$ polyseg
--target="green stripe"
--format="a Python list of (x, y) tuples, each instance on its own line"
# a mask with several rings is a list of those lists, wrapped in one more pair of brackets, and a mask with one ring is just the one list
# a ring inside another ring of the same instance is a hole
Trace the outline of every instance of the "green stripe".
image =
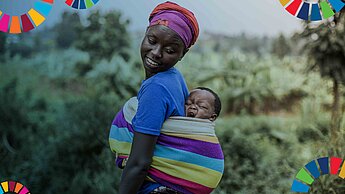
[(327, 19), (335, 14), (329, 4), (324, 0), (321, 2), (320, 3), (321, 9), (324, 19)]
[(120, 154), (124, 154), (128, 155), (130, 153), (131, 147), (131, 143), (125, 142), (121, 142), (117, 140), (113, 139), (109, 139), (109, 141), (110, 147), (112, 151), (117, 153)]
[(86, 8), (89, 8), (93, 6), (93, 4), (91, 0), (87, 0), (85, 1), (86, 3)]
[(298, 173), (297, 172), (296, 178), (310, 185), (314, 182), (314, 180), (303, 167)]

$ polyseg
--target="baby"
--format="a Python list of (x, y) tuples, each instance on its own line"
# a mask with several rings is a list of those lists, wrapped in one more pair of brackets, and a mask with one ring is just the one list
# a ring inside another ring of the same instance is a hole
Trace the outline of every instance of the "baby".
[(221, 103), (219, 98), (217, 94), (210, 89), (205, 87), (197, 87), (197, 88), (191, 91), (185, 104), (185, 112), (187, 117), (193, 117), (203, 119), (208, 119), (211, 121), (215, 121), (218, 116), (219, 116), (221, 109)]

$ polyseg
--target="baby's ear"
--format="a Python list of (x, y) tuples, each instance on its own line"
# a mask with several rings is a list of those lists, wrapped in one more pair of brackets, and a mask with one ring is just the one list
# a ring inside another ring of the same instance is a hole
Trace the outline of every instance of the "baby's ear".
[(208, 119), (211, 121), (215, 121), (217, 117), (217, 114), (213, 113), (215, 114), (211, 114), (213, 115)]

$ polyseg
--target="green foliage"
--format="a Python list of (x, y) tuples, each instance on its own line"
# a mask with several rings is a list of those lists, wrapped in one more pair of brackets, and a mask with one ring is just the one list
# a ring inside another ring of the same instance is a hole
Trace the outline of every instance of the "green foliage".
[(0, 165), (7, 167), (0, 170), (0, 174), (3, 179), (19, 180), (30, 188), (31, 193), (117, 193), (120, 176), (120, 171), (115, 169), (114, 157), (108, 147), (108, 129), (115, 114), (121, 107), (126, 99), (136, 94), (142, 77), (138, 64), (138, 57), (131, 57), (127, 63), (121, 56), (113, 55), (110, 61), (104, 59), (94, 64), (95, 68), (88, 72), (84, 77), (80, 77), (76, 71), (79, 62), (90, 63), (90, 57), (87, 53), (71, 48), (61, 50), (54, 50), (54, 52), (40, 52), (29, 58), (24, 58), (20, 55), (16, 55), (0, 67), (1, 74), (0, 79), (0, 96), (1, 140), (0, 156), (6, 160), (0, 160)]
[(57, 46), (60, 48), (68, 48), (72, 45), (79, 35), (78, 33), (78, 29), (81, 29), (81, 24), (80, 19), (78, 14), (75, 13), (63, 12), (61, 21), (53, 27), (55, 28), (53, 29), (56, 34), (56, 38)]
[[(115, 100), (114, 95), (108, 98), (90, 93), (79, 97), (57, 98), (58, 91), (53, 91), (49, 96), (37, 92), (41, 89), (34, 89), (20, 78), (4, 83), (0, 88), (0, 101), (2, 105), (0, 109), (1, 127), (1, 149), (0, 154), (5, 160), (0, 160), (0, 165), (8, 167), (0, 170), (1, 178), (19, 180), (29, 186), (31, 193), (57, 193), (61, 192), (74, 193), (84, 193), (88, 192), (99, 193), (116, 193), (116, 189), (120, 176), (119, 171), (115, 170), (114, 159), (107, 145), (108, 129), (115, 113), (124, 102)], [(19, 91), (24, 87), (26, 91)], [(33, 73), (30, 76), (39, 76)], [(40, 88), (43, 90), (48, 88)]]
[(318, 179), (314, 181), (310, 191), (308, 192), (311, 194), (316, 194), (333, 193), (337, 194), (339, 193), (343, 193), (345, 189), (345, 180), (333, 175), (334, 176), (322, 176)]
[(130, 45), (129, 39), (129, 35), (127, 31), (127, 27), (129, 23), (129, 20), (122, 21), (121, 14), (122, 13), (113, 11), (103, 15), (98, 11), (89, 15), (87, 20), (89, 24), (86, 27), (82, 27), (79, 31), (78, 38), (76, 43), (76, 47), (81, 50), (89, 53), (90, 57), (93, 62), (98, 61), (104, 59), (110, 60), (113, 55), (118, 55), (122, 56), (127, 61), (129, 57), (126, 51)]
[(281, 59), (287, 56), (291, 53), (291, 47), (289, 43), (283, 34), (280, 34), (274, 41), (273, 39), (272, 46), (272, 51), (271, 49), (272, 54), (276, 55), (277, 57)]
[(120, 56), (114, 56), (110, 61), (102, 60), (94, 69), (90, 71), (85, 75), (86, 79), (90, 80), (91, 83), (97, 83), (98, 92), (102, 93), (106, 93), (110, 91), (114, 91), (117, 96), (121, 99), (128, 99), (133, 96), (136, 96), (140, 86), (141, 81), (143, 78), (143, 76), (139, 76), (142, 74), (138, 60), (134, 57), (131, 57), (131, 60), (127, 62)]
[(206, 32), (204, 35), (203, 41), (198, 41), (198, 43), (191, 49), (199, 53), (203, 53), (207, 54), (209, 52), (223, 53), (227, 53), (235, 51), (239, 51), (260, 57), (266, 55), (270, 48), (271, 39), (265, 36), (264, 37), (250, 36), (244, 33), (237, 35), (232, 36), (228, 35), (208, 33)]
[(253, 117), (246, 116), (242, 117), (233, 117), (221, 119), (217, 124), (216, 129), (218, 136), (222, 146), (225, 157), (225, 172), (220, 185), (215, 193), (287, 193), (290, 189), (293, 174), (303, 165), (303, 159), (299, 155), (299, 148), (297, 145), (297, 140), (294, 132), (298, 124), (295, 118), (286, 119), (275, 117), (263, 117), (265, 116)]
[(6, 39), (7, 38), (5, 33), (0, 33), (0, 56), (4, 54), (5, 53)]
[(304, 48), (308, 56), (310, 64), (310, 69), (318, 69), (322, 76), (328, 77), (339, 81), (345, 83), (345, 39), (344, 35), (345, 31), (345, 14), (337, 14), (332, 22), (323, 23), (316, 27), (310, 25), (306, 25), (305, 30), (300, 36), (307, 41)]
[(8, 41), (7, 43), (8, 51), (11, 57), (18, 55), (25, 57), (29, 57), (33, 52), (34, 42), (32, 38), (29, 42), (28, 39), (30, 39), (31, 34), (29, 33), (23, 33), (17, 36), (8, 36)]
[[(309, 70), (318, 70), (322, 76), (331, 79), (333, 83), (332, 90), (333, 98), (331, 122), (331, 144), (335, 146), (333, 150), (340, 150), (336, 148), (342, 145), (344, 140), (340, 138), (342, 129), (340, 128), (341, 122), (341, 115), (343, 114), (341, 98), (342, 88), (340, 84), (345, 84), (345, 39), (344, 35), (345, 29), (345, 15), (341, 13), (337, 13), (332, 20), (328, 20), (314, 27), (307, 23), (304, 32), (299, 35), (301, 39), (306, 40), (305, 51), (309, 60)], [(334, 151), (336, 153), (340, 152)]]
[[(315, 89), (315, 85), (324, 85), (321, 79), (314, 74), (306, 75), (303, 68), (304, 58), (286, 58), (282, 60), (272, 57), (259, 58), (252, 55), (243, 55), (242, 53), (232, 52), (234, 53), (220, 54), (212, 53), (207, 56), (191, 53), (182, 62), (180, 69), (184, 72), (187, 82), (191, 88), (201, 85), (205, 85), (214, 89), (220, 94), (223, 104), (228, 108), (222, 109), (227, 113), (237, 113), (246, 112), (251, 114), (268, 113), (271, 111), (293, 111), (296, 104), (300, 99), (308, 95), (312, 95), (311, 88)], [(311, 79), (316, 82), (310, 82)]]

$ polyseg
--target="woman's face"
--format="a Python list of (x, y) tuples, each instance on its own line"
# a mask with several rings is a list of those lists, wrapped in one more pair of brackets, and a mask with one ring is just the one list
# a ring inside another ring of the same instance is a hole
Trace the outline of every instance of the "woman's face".
[(167, 70), (175, 65), (184, 55), (188, 50), (186, 49), (182, 40), (176, 32), (167, 27), (163, 25), (156, 25), (149, 27), (142, 42), (141, 47), (141, 56), (145, 70), (146, 78), (148, 78), (156, 74)]

